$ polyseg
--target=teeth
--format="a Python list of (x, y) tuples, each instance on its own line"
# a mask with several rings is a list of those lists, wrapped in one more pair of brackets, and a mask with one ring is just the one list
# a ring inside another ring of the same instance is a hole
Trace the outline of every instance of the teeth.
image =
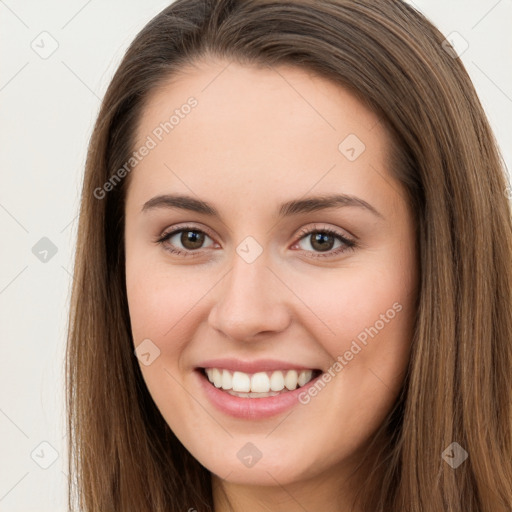
[(274, 371), (271, 376), (270, 381), (270, 389), (273, 391), (280, 391), (284, 389), (284, 379), (283, 372), (279, 371)]
[(312, 379), (312, 374), (313, 374), (312, 370), (301, 371), (298, 377), (298, 381), (299, 387), (303, 386)]
[(230, 372), (226, 370), (222, 370), (222, 389), (227, 390), (232, 389), (232, 380), (233, 378)]
[[(252, 392), (264, 393), (268, 393), (270, 389), (270, 380), (265, 372), (260, 372), (252, 375), (251, 379), (251, 383), (250, 387)], [(240, 391), (239, 389), (233, 388), (234, 391)]]
[(212, 378), (213, 376), (213, 382), (215, 386), (215, 387), (220, 388), (222, 385), (222, 373), (216, 368), (214, 368)]
[(250, 392), (252, 393), (244, 393), (236, 392), (228, 389), (227, 393), (232, 394), (230, 395), (237, 396), (243, 398), (263, 398), (267, 397), (276, 396), (282, 393), (277, 392), (259, 393)]
[(299, 371), (293, 370), (288, 370), (268, 372), (258, 372), (252, 375), (242, 372), (236, 371), (232, 373), (228, 370), (215, 368), (207, 368), (206, 373), (209, 380), (216, 387), (228, 391), (232, 394), (238, 396), (274, 396), (280, 392), (284, 391), (293, 390), (306, 384), (313, 378), (313, 370), (307, 370)]
[(284, 379), (285, 385), (288, 390), (292, 390), (296, 389), (298, 382), (298, 373), (294, 370), (289, 370)]
[(249, 375), (241, 372), (234, 372), (232, 380), (232, 390), (240, 392), (251, 392), (251, 381)]

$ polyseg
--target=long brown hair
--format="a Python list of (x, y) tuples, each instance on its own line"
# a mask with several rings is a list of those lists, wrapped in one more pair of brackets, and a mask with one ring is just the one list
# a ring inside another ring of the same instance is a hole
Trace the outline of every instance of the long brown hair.
[[(192, 62), (217, 57), (255, 66), (295, 65), (329, 79), (350, 90), (380, 117), (394, 138), (392, 174), (405, 185), (415, 216), (421, 276), (410, 363), (399, 400), (376, 435), (386, 440), (360, 493), (362, 509), (373, 512), (411, 511), (510, 512), (512, 506), (512, 224), (505, 169), (484, 111), (462, 62), (443, 47), (444, 37), (421, 13), (399, 0), (344, 0), (177, 0), (144, 27), (127, 51), (107, 91), (90, 142), (82, 194), (67, 347), (66, 374), (69, 438), (69, 507), (89, 512), (112, 511), (130, 512), (213, 511), (211, 475), (177, 440), (155, 405), (145, 385), (133, 350), (124, 276), (124, 202), (128, 180), (123, 180), (100, 198), (97, 193), (128, 160), (134, 149), (134, 133), (149, 94)], [(455, 441), (470, 455), (458, 468), (451, 467), (441, 455)]]

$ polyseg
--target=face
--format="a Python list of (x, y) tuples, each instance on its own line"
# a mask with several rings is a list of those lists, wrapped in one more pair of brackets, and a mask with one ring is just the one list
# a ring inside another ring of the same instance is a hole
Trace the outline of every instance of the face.
[(395, 403), (409, 358), (417, 283), (415, 229), (402, 187), (391, 175), (388, 162), (392, 142), (379, 118), (342, 87), (294, 67), (266, 68), (245, 67), (225, 61), (196, 65), (152, 94), (138, 126), (136, 149), (142, 157), (130, 173), (125, 215), (126, 284), (134, 344), (145, 384), (167, 423), (191, 454), (215, 475), (236, 484), (283, 485), (348, 472)]

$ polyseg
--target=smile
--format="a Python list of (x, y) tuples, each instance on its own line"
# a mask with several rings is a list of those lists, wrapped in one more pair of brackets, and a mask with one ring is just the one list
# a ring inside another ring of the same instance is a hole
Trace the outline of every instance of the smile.
[[(263, 420), (283, 413), (293, 407), (300, 406), (299, 395), (307, 391), (309, 387), (314, 386), (322, 374), (321, 370), (300, 368), (287, 370), (274, 370), (261, 371), (262, 364), (258, 364), (260, 371), (253, 373), (248, 373), (237, 370), (227, 370), (218, 366), (197, 367), (194, 372), (200, 389), (209, 402), (219, 411), (229, 416), (244, 420)], [(268, 389), (268, 391), (253, 391), (256, 389)], [(243, 389), (249, 391), (237, 391), (233, 389)], [(271, 386), (276, 389), (282, 388), (278, 391), (274, 391)], [(237, 364), (238, 368), (244, 364)], [(245, 366), (254, 366), (247, 363)]]
[(294, 390), (303, 386), (319, 375), (322, 371), (309, 369), (305, 370), (280, 370), (252, 373), (247, 373), (240, 371), (232, 371), (220, 368), (204, 368), (203, 371), (212, 385), (225, 391), (231, 395), (246, 398), (262, 398), (274, 396)]

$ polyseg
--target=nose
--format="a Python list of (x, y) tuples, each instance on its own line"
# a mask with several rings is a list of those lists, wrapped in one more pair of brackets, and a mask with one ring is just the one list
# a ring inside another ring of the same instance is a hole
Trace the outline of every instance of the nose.
[(232, 268), (216, 287), (218, 295), (209, 315), (209, 325), (229, 338), (238, 341), (253, 341), (261, 339), (262, 335), (276, 334), (286, 329), (290, 322), (291, 316), (286, 302), (291, 293), (276, 276), (268, 265), (267, 259), (261, 256), (249, 264), (242, 258), (235, 254)]

